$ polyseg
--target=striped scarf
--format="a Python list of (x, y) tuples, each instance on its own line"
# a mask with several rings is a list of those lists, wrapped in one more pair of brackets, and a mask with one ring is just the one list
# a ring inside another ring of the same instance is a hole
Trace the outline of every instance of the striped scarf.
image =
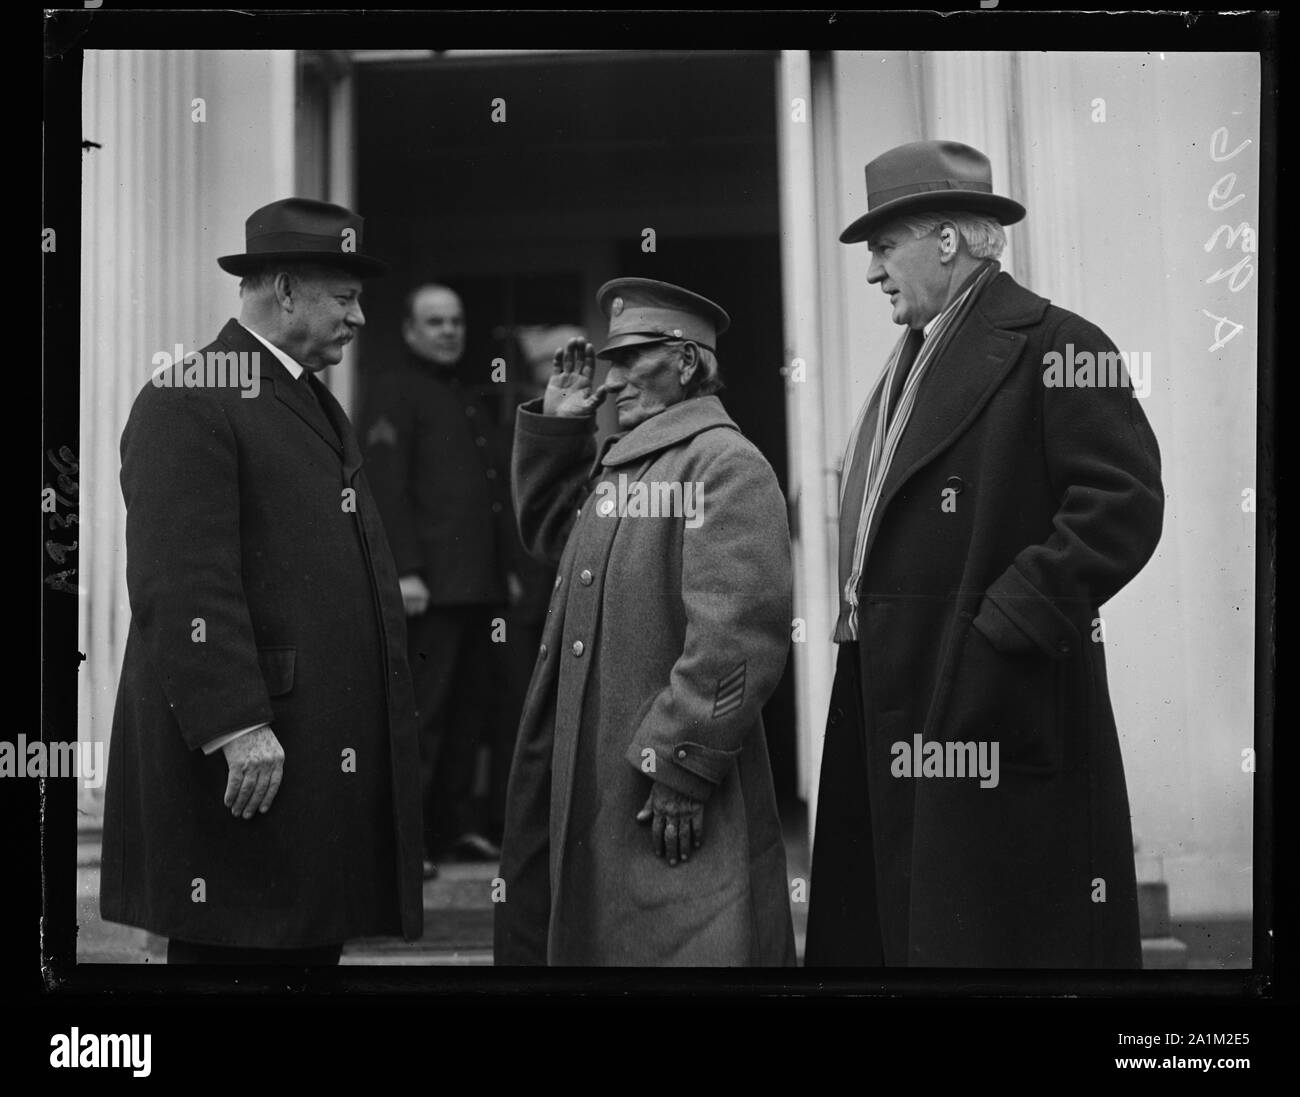
[[(905, 331), (892, 352), (887, 365), (864, 404), (851, 433), (843, 462), (839, 502), (840, 524), (839, 578), (840, 586), (840, 608), (834, 634), (834, 643), (858, 640), (858, 587), (865, 564), (867, 543), (874, 516), (892, 460), (909, 421), (923, 377), (932, 362), (940, 356), (982, 288), (998, 273), (1001, 264), (990, 260), (971, 275), (958, 295), (937, 317), (922, 344), (890, 416), (889, 397), (895, 390), (896, 374), (906, 367), (904, 351), (912, 332)], [(874, 402), (877, 411), (869, 423), (868, 414)], [(857, 514), (857, 523), (850, 523), (847, 517)]]

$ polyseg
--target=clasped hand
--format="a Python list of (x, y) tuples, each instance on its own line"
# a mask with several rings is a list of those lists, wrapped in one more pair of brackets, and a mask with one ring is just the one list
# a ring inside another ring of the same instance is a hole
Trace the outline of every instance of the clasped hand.
[(646, 802), (635, 818), (642, 824), (649, 822), (652, 847), (657, 857), (667, 857), (669, 866), (675, 866), (679, 859), (686, 862), (692, 849), (701, 848), (704, 830), (704, 803), (656, 781)]
[(265, 813), (270, 809), (281, 783), (285, 757), (283, 749), (270, 727), (266, 726), (239, 736), (222, 747), (228, 766), (228, 779), (223, 802), (235, 816), (248, 820), (256, 813)]

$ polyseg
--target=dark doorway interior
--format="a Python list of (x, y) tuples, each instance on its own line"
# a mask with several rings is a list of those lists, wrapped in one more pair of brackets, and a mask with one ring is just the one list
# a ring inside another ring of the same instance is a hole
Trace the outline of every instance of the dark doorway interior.
[[(577, 325), (595, 340), (605, 329), (593, 300), (597, 287), (611, 276), (640, 275), (681, 283), (722, 303), (734, 321), (717, 348), (728, 388), (721, 397), (730, 414), (767, 457), (785, 489), (787, 458), (784, 406), (774, 60), (772, 54), (735, 52), (595, 53), (366, 65), (356, 71), (357, 207), (366, 217), (367, 248), (392, 263), (393, 274), (368, 286), (364, 301), (368, 321), (360, 349), (360, 383), (404, 354), (400, 333), (402, 298), (411, 285), (433, 280), (451, 285), (464, 299), (469, 330), (460, 376), (494, 407), (505, 430), (528, 383), (517, 331), (523, 325)], [(765, 714), (779, 798), (796, 800), (795, 707), (791, 665)], [(655, 229), (655, 252), (642, 251), (643, 229)], [(507, 363), (505, 382), (492, 374), (498, 359)], [(505, 103), (505, 121), (492, 121), (497, 100)]]

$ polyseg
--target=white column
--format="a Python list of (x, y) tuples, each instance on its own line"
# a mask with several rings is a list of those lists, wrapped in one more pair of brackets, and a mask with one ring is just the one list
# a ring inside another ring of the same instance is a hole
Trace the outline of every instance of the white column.
[[(83, 79), (83, 134), (100, 145), (83, 155), (81, 392), (79, 578), (81, 588), (78, 645), (86, 655), (78, 680), (78, 739), (107, 745), (130, 612), (125, 583), (124, 512), (119, 483), (119, 440), (135, 396), (149, 378), (153, 354), (182, 344), (187, 352), (210, 342), (225, 319), (238, 313), (237, 281), (217, 268), (216, 256), (242, 250), (244, 218), (257, 207), (292, 192), (292, 53), (291, 51), (87, 51)], [(79, 807), (92, 819), (102, 812), (102, 788), (81, 791)]]
[(821, 353), (816, 172), (814, 160), (812, 113), (814, 109), (810, 61), (807, 51), (783, 51), (779, 62), (777, 106), (781, 236), (788, 439), (790, 456), (789, 489), (797, 532), (793, 540), (795, 580), (795, 616), (803, 620), (802, 641), (792, 645), (797, 688), (799, 788), (809, 801), (810, 833), (816, 811), (816, 788), (822, 749), (821, 723), (824, 719), (833, 674), (829, 638), (833, 628), (827, 561), (828, 497), (822, 397), (824, 366)]
[[(329, 130), (328, 201), (352, 209), (355, 189), (354, 106), (354, 81), (350, 71), (339, 75), (330, 85), (328, 126)], [(325, 373), (327, 384), (350, 417), (356, 415), (357, 383), (357, 346), (355, 342), (345, 347), (343, 360)]]
[[(972, 146), (990, 157), (993, 191), (1024, 202), (1017, 168), (1016, 129), (1012, 121), (1023, 104), (1014, 101), (1013, 55), (1009, 52), (945, 51), (920, 53), (920, 95), (924, 139), (955, 140)], [(1008, 245), (1001, 259), (1002, 267), (1022, 282), (1027, 275), (1017, 265), (1019, 257), (1014, 228), (1008, 233)]]

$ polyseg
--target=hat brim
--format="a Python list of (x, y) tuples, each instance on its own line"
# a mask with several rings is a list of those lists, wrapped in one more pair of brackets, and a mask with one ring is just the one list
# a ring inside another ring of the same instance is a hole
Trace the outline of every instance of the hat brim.
[(389, 266), (381, 260), (366, 255), (331, 251), (291, 251), (220, 256), (217, 261), (222, 270), (233, 275), (244, 276), (275, 262), (305, 262), (340, 269), (364, 278), (388, 274)]
[(1021, 204), (1003, 196), (976, 191), (945, 189), (904, 196), (887, 203), (858, 218), (840, 234), (839, 241), (846, 244), (865, 241), (875, 231), (888, 222), (914, 213), (937, 210), (967, 210), (992, 216), (1002, 225), (1014, 224), (1025, 217), (1026, 210)]

